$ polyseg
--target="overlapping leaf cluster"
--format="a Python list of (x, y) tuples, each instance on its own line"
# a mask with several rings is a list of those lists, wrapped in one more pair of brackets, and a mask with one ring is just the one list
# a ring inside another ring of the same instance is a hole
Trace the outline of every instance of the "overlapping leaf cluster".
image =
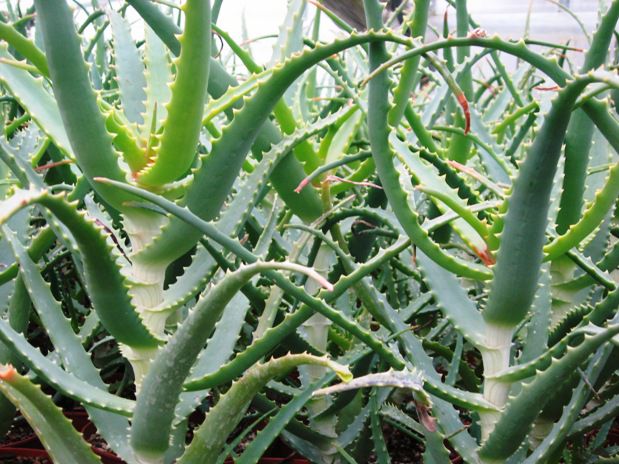
[[(28, 11), (8, 0), (0, 30), (0, 81), (4, 134), (0, 140), (0, 302), (4, 316), (0, 320), (0, 429), (6, 433), (17, 410), (29, 421), (56, 462), (100, 462), (62, 414), (59, 406), (82, 405), (109, 447), (126, 462), (217, 463), (231, 455), (240, 463), (255, 463), (276, 439), (314, 462), (392, 462), (385, 430), (398, 429), (420, 444), (424, 461), (441, 463), (460, 456), (465, 462), (556, 462), (617, 454), (604, 443), (619, 408), (617, 370), (619, 329), (616, 269), (619, 259), (616, 209), (619, 189), (616, 34), (619, 0), (609, 1), (586, 50), (531, 39), (515, 41), (487, 35), (468, 13), (466, 0), (452, 0), (440, 33), (429, 24), (429, 0), (383, 4), (377, 0), (313, 3), (291, 0), (267, 66), (254, 61), (251, 41), (233, 37), (217, 25), (223, 0), (187, 0), (181, 4), (143, 0), (82, 5), (75, 9), (65, 0), (36, 0)], [(337, 38), (323, 43), (320, 30), (329, 23), (340, 28)], [(592, 429), (593, 440), (576, 439)], [(247, 435), (266, 422), (251, 441)]]

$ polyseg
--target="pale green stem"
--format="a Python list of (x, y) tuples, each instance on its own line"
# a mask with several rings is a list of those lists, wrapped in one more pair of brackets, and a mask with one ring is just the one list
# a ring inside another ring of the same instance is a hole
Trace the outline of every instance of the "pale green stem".
[[(494, 405), (499, 409), (503, 408), (506, 402), (511, 384), (490, 379), (488, 378), (496, 375), (500, 372), (509, 367), (511, 346), (514, 329), (511, 327), (505, 327), (488, 324), (486, 331), (486, 339), (485, 348), (481, 351), (485, 377), (483, 393), (484, 398)], [(488, 438), (501, 414), (500, 410), (499, 412), (486, 412), (480, 413), (482, 436), (482, 442)]]
[[(303, 324), (303, 330), (306, 336), (306, 340), (313, 346), (322, 352), (327, 352), (329, 326), (333, 323), (321, 314), (316, 313)], [(332, 249), (323, 243), (318, 251), (314, 265), (314, 269), (320, 274), (326, 277), (328, 273), (330, 265), (334, 260), (334, 253)], [(311, 384), (323, 377), (328, 370), (328, 368), (318, 365), (309, 365), (300, 368), (304, 375), (303, 377), (306, 384)], [(319, 421), (313, 420), (312, 421), (317, 431), (327, 436), (336, 436), (334, 418), (327, 418)], [(311, 417), (317, 415), (329, 406), (330, 400), (328, 397), (321, 397), (310, 401), (307, 406)], [(314, 281), (308, 280), (304, 288), (309, 294), (314, 295), (321, 289)]]
[[(135, 210), (125, 213), (123, 217), (124, 229), (130, 240), (132, 249), (130, 258), (132, 262), (129, 271), (132, 284), (131, 292), (132, 300), (146, 327), (154, 334), (160, 337), (164, 335), (166, 320), (171, 314), (167, 311), (151, 311), (163, 302), (163, 290), (166, 268), (169, 263), (147, 264), (135, 259), (135, 256), (159, 234), (161, 229), (169, 219), (164, 216), (146, 211)], [(133, 349), (127, 346), (121, 346), (122, 353), (130, 362), (133, 368), (137, 389), (141, 385), (141, 381), (148, 371), (151, 362), (158, 349), (140, 350)]]

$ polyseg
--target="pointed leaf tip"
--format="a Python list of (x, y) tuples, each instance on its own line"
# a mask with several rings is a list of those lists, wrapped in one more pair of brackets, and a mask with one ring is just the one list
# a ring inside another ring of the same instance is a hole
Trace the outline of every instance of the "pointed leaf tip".
[(0, 378), (1, 380), (10, 382), (13, 378), (17, 372), (15, 368), (14, 368), (12, 364), (7, 364), (2, 366), (2, 370), (0, 372)]

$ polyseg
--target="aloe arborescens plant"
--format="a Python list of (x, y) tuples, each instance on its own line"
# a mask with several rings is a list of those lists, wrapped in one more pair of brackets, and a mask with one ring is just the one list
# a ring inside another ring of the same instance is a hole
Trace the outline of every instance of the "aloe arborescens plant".
[[(372, 449), (381, 463), (390, 461), (380, 424), (385, 419), (423, 441), (428, 462), (448, 461), (445, 439), (466, 462), (558, 462), (570, 437), (596, 426), (607, 431), (617, 409), (614, 346), (619, 330), (617, 285), (610, 274), (617, 266), (615, 209), (619, 186), (617, 119), (601, 95), (619, 88), (617, 72), (603, 69), (619, 15), (619, 0), (605, 10), (579, 73), (531, 48), (531, 44), (487, 37), (468, 14), (465, 0), (454, 0), (458, 28), (452, 37), (446, 15), (443, 39), (425, 43), (430, 1), (418, 0), (391, 11), (375, 0), (353, 3), (368, 29), (357, 33), (326, 5), (317, 4), (312, 37), (301, 37), (307, 2), (292, 0), (269, 67), (265, 68), (216, 24), (222, 1), (189, 0), (170, 11), (182, 27), (149, 0), (130, 0), (105, 18), (96, 1), (80, 28), (65, 0), (35, 0), (34, 41), (19, 32), (31, 17), (2, 24), (0, 76), (5, 92), (7, 123), (0, 153), (6, 183), (0, 214), (6, 268), (0, 274), (8, 318), (0, 321), (1, 393), (30, 421), (57, 462), (97, 462), (54, 404), (33, 382), (44, 383), (84, 406), (108, 445), (127, 462), (220, 462), (232, 451), (226, 442), (253, 407), (270, 421), (239, 457), (239, 462), (255, 462), (277, 436), (315, 462), (365, 461)], [(133, 379), (135, 393), (112, 392), (87, 351), (107, 343), (120, 349), (113, 363), (129, 363), (122, 385)], [(30, 318), (44, 329), (51, 351), (44, 356), (27, 337)], [(326, 16), (347, 34), (326, 44), (319, 41), (320, 18)], [(144, 43), (137, 47), (124, 14), (131, 8), (144, 20)], [(198, 406), (207, 412), (189, 444), (184, 443), (189, 416)], [(494, 77), (475, 86), (476, 64), (490, 57)], [(231, 52), (228, 63), (213, 56), (213, 30)], [(238, 60), (247, 71), (241, 84), (225, 68)], [(518, 57), (519, 70), (508, 74), (500, 54)], [(277, 414), (265, 390), (289, 399)], [(540, 76), (557, 86), (552, 100), (540, 88)], [(57, 283), (58, 266), (75, 277), (69, 286)], [(569, 45), (535, 43), (566, 55)], [(2, 402), (2, 416), (11, 419), (12, 405)], [(335, 374), (350, 383), (328, 387)], [(286, 375), (299, 366), (300, 379)], [(408, 397), (416, 412), (406, 413)]]

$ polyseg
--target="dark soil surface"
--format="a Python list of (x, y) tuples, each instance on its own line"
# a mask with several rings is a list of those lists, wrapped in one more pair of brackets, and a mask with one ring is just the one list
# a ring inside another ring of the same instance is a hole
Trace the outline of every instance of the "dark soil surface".
[[(7, 434), (0, 442), (0, 446), (22, 447), (26, 448), (31, 446), (38, 447), (39, 444), (35, 437), (34, 442), (25, 442), (25, 440), (33, 437), (33, 432), (28, 423), (24, 420), (18, 417)], [(45, 458), (27, 457), (13, 457), (0, 455), (0, 463), (5, 464), (52, 464), (51, 460)]]
[[(423, 457), (424, 447), (418, 440), (388, 424), (383, 424), (383, 432), (391, 459), (392, 464), (416, 464), (423, 463)], [(32, 441), (23, 441), (33, 436), (32, 430), (23, 418), (17, 418), (9, 432), (0, 442), (0, 446), (13, 446), (22, 448), (43, 449), (36, 438)], [(276, 440), (266, 453), (267, 456), (291, 459), (301, 457), (280, 441)], [(50, 459), (35, 457), (13, 457), (0, 455), (0, 464), (53, 464)], [(109, 452), (107, 444), (100, 436), (89, 427), (85, 433), (88, 440), (95, 447)], [(619, 445), (619, 419), (617, 419), (603, 447)], [(245, 447), (256, 435), (255, 431), (250, 433), (235, 449), (236, 453), (241, 453)], [(463, 462), (457, 454), (452, 452), (451, 462), (455, 464)], [(596, 432), (589, 432), (586, 436), (587, 440), (592, 440)], [(376, 462), (375, 455), (370, 455), (368, 464)]]

